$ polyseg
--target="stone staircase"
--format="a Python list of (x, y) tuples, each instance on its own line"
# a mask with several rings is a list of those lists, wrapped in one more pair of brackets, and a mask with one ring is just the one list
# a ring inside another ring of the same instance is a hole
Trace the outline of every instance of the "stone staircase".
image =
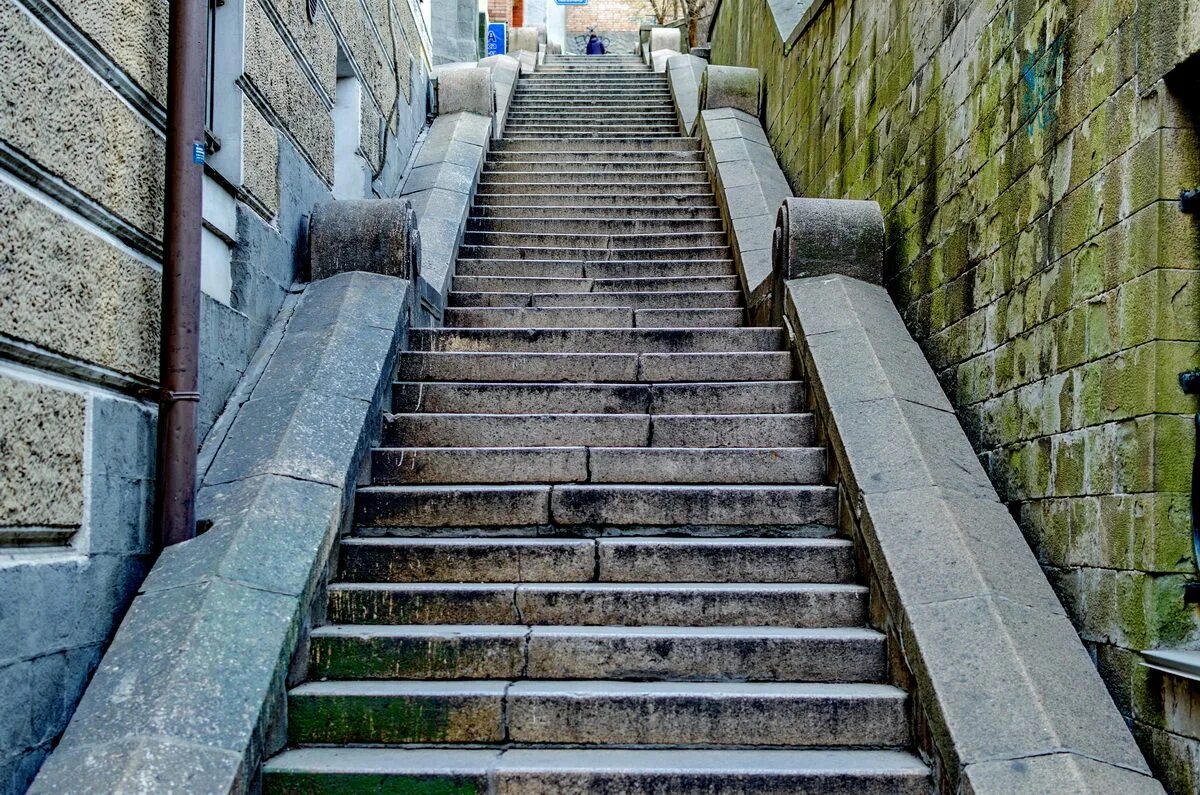
[(290, 747), (263, 768), (266, 792), (729, 793), (925, 793), (932, 787), (928, 768), (912, 753), (907, 694), (887, 683), (886, 637), (866, 626), (868, 591), (857, 582), (853, 548), (834, 534), (838, 505), (781, 329), (747, 327), (730, 250), (697, 140), (680, 137), (665, 80), (632, 57), (560, 57), (520, 81), (503, 138), (489, 156), (456, 271), (444, 328), (414, 330), (402, 361), (380, 448), (373, 452), (371, 484), (358, 490), (354, 533), (341, 542), (336, 580), (328, 589), (327, 623), (311, 632), (307, 682), (291, 690), (287, 712)]

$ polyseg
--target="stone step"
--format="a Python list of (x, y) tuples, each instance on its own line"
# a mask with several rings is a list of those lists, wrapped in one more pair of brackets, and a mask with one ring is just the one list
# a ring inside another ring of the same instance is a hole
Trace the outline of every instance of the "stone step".
[(550, 161), (508, 160), (495, 160), (489, 159), (486, 168), (493, 173), (538, 173), (548, 175), (583, 172), (588, 174), (607, 173), (618, 173), (628, 177), (645, 171), (662, 172), (666, 171), (679, 172), (700, 171), (703, 167), (703, 162), (698, 160), (670, 160), (661, 158), (656, 160), (596, 160)]
[(542, 194), (559, 196), (590, 195), (637, 195), (670, 196), (713, 195), (711, 183), (706, 179), (690, 178), (685, 180), (669, 177), (667, 182), (652, 181), (654, 174), (639, 174), (641, 181), (616, 184), (575, 182), (513, 181), (479, 185), (477, 203), (482, 195), (503, 194)]
[[(633, 248), (585, 248), (577, 246), (491, 245), (480, 245), (465, 243), (460, 246), (460, 256), (478, 259), (577, 259), (582, 261), (651, 260), (682, 261), (696, 259), (731, 259), (731, 249), (728, 245), (696, 246), (688, 248), (669, 247), (665, 245)], [(628, 242), (636, 243), (636, 239)]]
[(671, 137), (679, 134), (676, 125), (645, 125), (641, 124), (624, 126), (612, 125), (567, 125), (563, 124), (541, 125), (514, 123), (505, 126), (505, 138), (514, 140), (524, 138), (543, 138), (556, 137), (568, 140), (572, 138), (626, 137)]
[[(515, 183), (547, 183), (556, 185), (561, 182), (599, 185), (615, 184), (620, 185), (632, 179), (630, 173), (590, 170), (550, 172), (528, 171), (496, 171), (485, 169), (481, 175), (479, 183), (481, 187), (485, 185)], [(644, 181), (649, 180), (661, 181), (664, 187), (672, 188), (683, 185), (709, 184), (707, 172), (702, 170), (671, 170), (658, 172), (648, 169), (640, 169), (632, 174), (633, 178)]]
[(716, 206), (670, 207), (623, 206), (605, 207), (518, 206), (508, 207), (475, 205), (470, 209), (470, 223), (482, 223), (489, 220), (542, 222), (580, 219), (592, 221), (615, 222), (722, 222), (719, 210)]
[(487, 162), (494, 164), (509, 163), (517, 163), (534, 165), (588, 163), (640, 164), (653, 163), (704, 164), (704, 152), (697, 148), (689, 150), (667, 151), (506, 151), (491, 150), (487, 156)]
[[(716, 379), (724, 380), (785, 381), (790, 379), (793, 369), (790, 354), (783, 352), (697, 353), (668, 354), (543, 352), (438, 351), (402, 353), (397, 376), (407, 380), (445, 381), (600, 382), (704, 382)], [(476, 329), (475, 332), (508, 331), (501, 329)], [(632, 329), (657, 332), (662, 329)]]
[(686, 276), (623, 278), (571, 278), (507, 276), (487, 277), (456, 275), (453, 279), (453, 290), (460, 292), (498, 292), (503, 293), (526, 292), (532, 294), (563, 293), (588, 293), (657, 292), (727, 291), (739, 289), (739, 282), (736, 276)]
[(674, 308), (670, 309), (635, 309), (634, 314), (634, 326), (642, 328), (693, 328), (706, 327), (717, 328), (745, 326), (745, 311), (741, 308), (695, 308), (683, 309)]
[(828, 627), (860, 626), (866, 621), (866, 586), (836, 583), (587, 583), (335, 583), (328, 586), (328, 620), (335, 624), (472, 624), (670, 626), (755, 626)]
[(448, 326), (468, 328), (508, 328), (531, 329), (580, 328), (635, 328), (636, 314), (632, 306), (587, 307), (546, 307), (542, 306), (474, 307), (452, 306), (444, 310), (443, 318)]
[[(449, 307), (485, 310), (469, 315), (457, 312), (459, 317), (470, 316), (480, 318), (490, 315), (500, 318), (499, 322), (482, 322), (482, 326), (526, 327), (512, 318), (517, 314), (503, 311), (512, 308), (562, 308), (585, 309), (605, 308), (662, 309), (732, 308), (741, 306), (742, 296), (740, 291), (701, 290), (688, 292), (655, 291), (649, 292), (579, 292), (539, 294), (486, 292), (478, 293), (449, 293), (448, 300)], [(574, 325), (595, 327), (599, 326), (585, 313), (581, 313), (581, 322)], [(446, 320), (448, 325), (471, 327), (473, 323)], [(571, 326), (567, 323), (555, 323), (555, 327)], [(566, 320), (570, 320), (570, 313), (566, 313)]]
[(640, 235), (655, 237), (663, 235), (719, 235), (726, 240), (723, 221), (719, 217), (708, 219), (676, 219), (636, 218), (616, 219), (594, 218), (563, 218), (545, 219), (512, 217), (486, 218), (470, 217), (467, 228), (468, 232), (495, 233), (523, 236), (538, 235), (534, 240), (542, 241), (541, 235), (562, 236), (597, 235), (605, 236)]
[[(737, 352), (764, 353), (772, 357), (790, 357), (782, 350), (784, 340), (782, 329), (775, 327), (729, 329), (609, 330), (519, 330), (428, 328), (413, 328), (410, 332), (411, 351), (472, 352), (494, 352), (504, 355), (528, 352), (592, 354), (596, 353), (647, 354), (718, 353), (725, 355)], [(774, 378), (727, 378), (715, 375), (695, 381), (782, 380)], [(718, 360), (706, 359), (698, 363), (713, 364)], [(400, 356), (412, 356), (411, 352)]]
[(801, 447), (815, 444), (815, 424), (810, 413), (725, 414), (571, 413), (426, 413), (390, 414), (385, 420), (382, 439), (385, 446), (446, 447), (544, 447), (549, 446), (705, 448)]
[(460, 485), (369, 486), (358, 489), (355, 510), (357, 524), (364, 528), (473, 527), (532, 527), (536, 526), (614, 528), (676, 528), (683, 533), (690, 527), (733, 528), (762, 525), (811, 531), (810, 535), (827, 535), (838, 519), (836, 488), (828, 486), (774, 485), (623, 485), (568, 484), (551, 486), (501, 485)]
[(663, 581), (712, 582), (785, 582), (846, 583), (855, 577), (852, 543), (842, 538), (778, 538), (774, 539), (637, 537), (584, 539), (556, 538), (347, 538), (342, 540), (339, 558), (341, 577), (344, 581), (387, 583), (414, 582), (648, 582)]
[(929, 769), (913, 755), (898, 751), (862, 750), (751, 750), (499, 749), (306, 748), (289, 750), (263, 763), (263, 785), (266, 795), (302, 792), (493, 792), (499, 795), (554, 795), (564, 793), (620, 793), (624, 795), (661, 795), (665, 793), (790, 793), (794, 795), (924, 795), (932, 788)]
[(470, 259), (462, 258), (457, 261), (456, 274), (475, 277), (612, 278), (645, 278), (706, 277), (736, 275), (733, 260), (693, 260), (673, 263), (668, 261), (630, 261), (584, 262), (577, 260), (558, 260)]
[(288, 693), (288, 737), (293, 744), (489, 743), (649, 746), (676, 744), (698, 747), (718, 746), (875, 748), (903, 746), (908, 740), (905, 692), (889, 685), (860, 683), (737, 683), (492, 680), (468, 682), (361, 680), (305, 683)]
[(658, 121), (675, 122), (678, 118), (673, 107), (666, 103), (657, 107), (631, 109), (626, 105), (623, 109), (618, 102), (611, 108), (581, 108), (566, 106), (560, 103), (558, 107), (544, 107), (523, 103), (510, 104), (506, 117), (506, 121), (527, 120), (543, 120), (573, 122), (603, 122), (620, 121), (630, 123)]
[(605, 249), (617, 252), (631, 250), (659, 249), (683, 249), (689, 245), (693, 248), (709, 249), (723, 247), (729, 243), (725, 232), (661, 232), (653, 234), (621, 233), (589, 233), (581, 231), (570, 233), (540, 232), (531, 231), (519, 232), (467, 230), (464, 234), (464, 245), (474, 247), (536, 248), (541, 249), (571, 247), (584, 251)]
[(546, 207), (595, 208), (634, 206), (653, 212), (660, 208), (686, 207), (720, 211), (710, 187), (707, 192), (660, 194), (645, 193), (632, 195), (619, 193), (563, 194), (536, 191), (476, 194), (475, 203), (477, 207), (494, 207), (540, 205)]
[(310, 679), (631, 679), (635, 680), (865, 682), (879, 681), (886, 675), (885, 636), (873, 630), (857, 627), (821, 628), (743, 627), (644, 627), (471, 625), (325, 625), (311, 631), (309, 674)]
[(604, 152), (618, 151), (622, 152), (701, 151), (699, 140), (695, 138), (675, 137), (635, 137), (633, 138), (590, 138), (534, 140), (519, 140), (501, 139), (492, 144), (493, 150), (500, 152)]

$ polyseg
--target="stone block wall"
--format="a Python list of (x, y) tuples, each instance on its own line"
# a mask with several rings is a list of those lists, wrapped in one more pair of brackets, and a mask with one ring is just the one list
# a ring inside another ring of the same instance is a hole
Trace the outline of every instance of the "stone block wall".
[[(168, 2), (123, 0), (104, 5), (82, 0), (0, 0), (0, 284), (0, 792), (23, 792), (58, 737), (150, 562), (162, 234)], [(201, 343), (201, 434), (207, 433), (248, 364), (260, 339), (298, 280), (307, 218), (316, 204), (329, 201), (339, 168), (357, 168), (362, 195), (393, 195), (425, 117), (430, 42), (414, 2), (402, 0), (228, 0), (216, 9), (218, 58), (213, 81), (215, 147), (207, 169)], [(347, 78), (362, 88), (358, 122), (335, 129), (333, 109)], [(334, 141), (349, 135), (353, 159), (338, 161)]]
[(1121, 710), (1168, 789), (1179, 793), (1200, 791), (1200, 687), (1141, 667), (1140, 649), (1200, 647), (1200, 610), (1184, 606), (1181, 587), (1194, 576), (1188, 512), (1196, 399), (1183, 396), (1176, 381), (1179, 371), (1200, 367), (1200, 222), (1178, 210), (1179, 190), (1200, 186), (1200, 9), (1182, 0), (976, 0), (931, 3), (914, 0), (816, 0), (795, 31), (777, 32), (768, 0), (722, 0), (712, 33), (714, 63), (752, 66), (763, 70), (767, 135), (797, 195), (878, 200), (885, 213), (888, 241), (885, 284), (953, 401), (976, 450), (1054, 585)]

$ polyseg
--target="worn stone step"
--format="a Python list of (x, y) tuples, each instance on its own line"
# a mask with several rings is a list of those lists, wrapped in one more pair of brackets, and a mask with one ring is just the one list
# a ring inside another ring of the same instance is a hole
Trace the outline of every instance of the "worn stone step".
[(507, 246), (495, 245), (480, 245), (464, 243), (460, 248), (460, 255), (468, 258), (487, 259), (578, 259), (584, 261), (647, 260), (685, 261), (695, 259), (729, 259), (732, 251), (728, 245), (710, 246), (697, 245), (691, 248), (679, 248), (663, 246), (640, 248), (590, 248), (563, 246), (544, 246), (522, 245)]
[(497, 277), (599, 278), (641, 278), (706, 277), (736, 275), (733, 260), (694, 260), (672, 263), (668, 261), (631, 261), (585, 262), (577, 260), (544, 260), (464, 259), (457, 261), (456, 273), (464, 276)]
[(381, 442), (386, 446), (458, 447), (543, 447), (548, 446), (710, 448), (733, 448), (812, 445), (815, 441), (814, 416), (806, 413), (772, 414), (651, 415), (647, 413), (432, 413), (391, 414), (385, 420)]
[(866, 619), (866, 586), (836, 583), (585, 583), (335, 583), (328, 586), (328, 620), (335, 624), (513, 624), (539, 626), (555, 625), (848, 627), (861, 625)]
[(531, 172), (547, 174), (559, 174), (577, 172), (606, 173), (619, 173), (628, 176), (647, 171), (696, 171), (705, 168), (701, 156), (694, 156), (687, 159), (657, 157), (638, 159), (595, 158), (587, 159), (582, 153), (577, 159), (543, 160), (488, 158), (486, 168), (496, 172), (514, 173)]
[(606, 123), (574, 122), (557, 121), (552, 123), (539, 123), (514, 120), (505, 123), (505, 137), (525, 135), (576, 136), (596, 137), (630, 135), (651, 135), (656, 134), (667, 135), (678, 134), (678, 122), (653, 122), (623, 123), (612, 121)]
[(525, 206), (537, 203), (547, 207), (591, 208), (596, 207), (635, 206), (646, 208), (673, 208), (677, 207), (713, 209), (717, 207), (715, 196), (711, 191), (706, 193), (638, 194), (605, 193), (577, 194), (536, 193), (532, 192), (518, 193), (495, 193), (475, 194), (476, 207), (488, 207)]
[(675, 179), (671, 172), (664, 172), (662, 180), (652, 174), (640, 173), (638, 181), (623, 180), (616, 184), (597, 183), (593, 181), (581, 182), (548, 182), (524, 180), (481, 184), (478, 194), (534, 194), (545, 193), (564, 196), (585, 195), (687, 195), (713, 193), (707, 177), (698, 174), (688, 179)]
[(574, 150), (542, 151), (508, 151), (493, 149), (487, 154), (487, 162), (496, 164), (513, 163), (543, 165), (553, 164), (568, 165), (582, 163), (651, 164), (656, 163), (669, 163), (687, 165), (704, 162), (704, 152), (696, 147), (677, 150), (647, 151), (629, 150), (597, 151)]
[(733, 528), (762, 525), (811, 531), (809, 535), (828, 535), (837, 518), (836, 487), (824, 486), (774, 485), (646, 485), (568, 484), (559, 486), (517, 485), (419, 485), (362, 487), (357, 490), (355, 521), (364, 528), (479, 527), (585, 526), (599, 528), (710, 527)]
[[(402, 378), (435, 381), (499, 381), (676, 382), (706, 382), (711, 380), (784, 381), (791, 379), (792, 365), (790, 354), (785, 352), (687, 353), (660, 354), (610, 353), (455, 351), (426, 351), (401, 353), (398, 375)], [(483, 332), (502, 329), (470, 329)], [(521, 329), (527, 332), (551, 329)], [(648, 331), (660, 331), (665, 329), (641, 329)]]
[[(443, 328), (415, 328), (410, 331), (411, 351), (522, 353), (526, 352), (587, 353), (654, 353), (659, 354), (700, 353), (768, 352), (774, 356), (787, 354), (781, 350), (784, 343), (782, 329), (777, 327), (755, 327), (751, 328), (720, 329), (604, 330), (594, 329), (518, 330)], [(701, 381), (774, 380), (779, 379), (727, 378), (714, 376)]]
[(639, 218), (543, 218), (499, 217), (485, 218), (471, 217), (468, 222), (468, 231), (487, 233), (570, 235), (587, 234), (637, 234), (652, 235), (689, 233), (694, 234), (724, 234), (724, 223), (719, 217), (703, 219)]
[(775, 747), (899, 747), (908, 741), (905, 692), (883, 684), (775, 683), (618, 682), (599, 680), (489, 680), (469, 682), (359, 680), (305, 683), (288, 692), (288, 737), (293, 744), (492, 743), (651, 746), (676, 744), (700, 747), (738, 746)]
[(513, 141), (523, 140), (544, 142), (551, 140), (558, 140), (562, 142), (570, 142), (576, 139), (583, 140), (590, 138), (603, 138), (611, 140), (627, 139), (649, 139), (658, 138), (668, 140), (678, 134), (666, 131), (660, 132), (649, 132), (642, 130), (626, 132), (574, 131), (528, 130), (524, 131), (515, 131), (510, 135), (506, 133), (506, 139)]
[(688, 276), (621, 278), (603, 278), (523, 277), (519, 276), (487, 277), (455, 275), (452, 288), (457, 292), (468, 293), (497, 292), (506, 293), (557, 294), (598, 292), (605, 293), (633, 292), (638, 293), (657, 292), (729, 291), (738, 289), (739, 282), (736, 276)]
[(633, 110), (625, 109), (582, 109), (569, 107), (545, 108), (514, 103), (510, 106), (506, 119), (510, 121), (560, 122), (573, 123), (589, 122), (607, 123), (618, 122), (632, 124), (656, 122), (677, 123), (677, 117), (673, 108), (665, 104), (661, 107), (648, 108)]
[(512, 247), (546, 249), (574, 246), (581, 250), (595, 250), (602, 249), (615, 251), (640, 250), (655, 248), (680, 249), (687, 246), (704, 249), (726, 246), (729, 240), (724, 232), (662, 232), (651, 235), (632, 233), (578, 233), (475, 231), (464, 232), (464, 246)]
[(633, 178), (640, 180), (654, 180), (672, 188), (682, 185), (709, 184), (707, 171), (671, 169), (659, 172), (646, 168), (633, 173), (599, 170), (594, 172), (584, 171), (565, 171), (549, 172), (528, 170), (516, 171), (494, 171), (486, 168), (480, 176), (479, 185), (547, 183), (557, 186), (562, 181), (585, 183), (594, 185), (607, 184), (623, 185)]
[(674, 308), (670, 309), (634, 309), (634, 326), (642, 328), (674, 328), (703, 327), (720, 328), (745, 326), (745, 311), (740, 308), (693, 308), (683, 309)]
[(855, 577), (852, 543), (842, 538), (727, 538), (627, 537), (587, 539), (563, 538), (436, 538), (414, 537), (369, 538), (351, 537), (342, 540), (339, 560), (342, 581), (386, 583), (417, 582), (669, 582), (779, 582), (846, 583)]
[(496, 141), (492, 144), (494, 150), (500, 152), (586, 152), (621, 152), (700, 151), (699, 139), (680, 137), (644, 137), (622, 138), (530, 139), (521, 140), (503, 139)]
[(622, 221), (698, 221), (709, 222), (722, 220), (718, 208), (711, 206), (666, 206), (658, 207), (636, 206), (585, 207), (579, 206), (498, 206), (476, 205), (471, 208), (469, 219), (473, 222), (482, 222), (486, 220), (531, 220), (538, 221), (583, 219), (584, 220), (613, 222)]
[(880, 681), (886, 674), (885, 637), (876, 631), (858, 627), (813, 628), (716, 626), (712, 627), (641, 627), (478, 625), (325, 625), (311, 630), (309, 670), (310, 679), (622, 679), (643, 680), (865, 682)]
[(410, 447), (406, 448), (378, 448), (371, 452), (371, 481), (376, 485), (422, 484), (540, 484), (588, 481), (588, 449), (584, 447)]
[(803, 383), (796, 381), (739, 383), (664, 384), (530, 383), (453, 383), (397, 382), (393, 384), (391, 411), (398, 413), (424, 412), (445, 413), (545, 413), (623, 414), (646, 413), (673, 415), (721, 415), (795, 413), (804, 410)]
[[(450, 308), (471, 307), (490, 310), (501, 318), (500, 322), (483, 322), (482, 326), (530, 327), (538, 325), (518, 322), (512, 319), (513, 314), (504, 310), (524, 307), (588, 309), (606, 308), (647, 309), (686, 309), (739, 307), (742, 303), (741, 291), (700, 290), (696, 291), (605, 292), (523, 293), (482, 292), (478, 293), (451, 292), (447, 299)], [(585, 313), (580, 312), (580, 323), (553, 323), (555, 327), (574, 325), (596, 327), (601, 325)], [(632, 326), (632, 314), (627, 323), (607, 324), (611, 326)], [(447, 320), (448, 325), (471, 325)], [(485, 316), (482, 312), (475, 316)]]
[[(448, 326), (468, 328), (510, 328), (533, 329), (566, 328), (633, 328), (635, 321), (633, 306), (549, 307), (511, 306), (474, 307), (452, 306), (444, 310), (444, 320)], [(480, 294), (493, 303), (503, 305), (506, 294)], [(464, 299), (456, 296), (455, 303), (461, 303)]]
[(422, 792), (493, 792), (497, 795), (559, 795), (563, 793), (620, 793), (624, 795), (659, 795), (685, 792), (724, 795), (747, 793), (788, 793), (792, 795), (925, 795), (932, 787), (929, 770), (918, 758), (901, 751), (866, 750), (592, 749), (498, 749), (350, 748), (305, 748), (289, 750), (263, 763), (263, 785), (266, 795), (285, 793), (405, 792), (415, 786)]

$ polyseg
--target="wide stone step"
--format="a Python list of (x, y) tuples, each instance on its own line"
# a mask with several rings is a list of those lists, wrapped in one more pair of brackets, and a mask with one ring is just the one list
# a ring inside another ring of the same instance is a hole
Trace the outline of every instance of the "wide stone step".
[[(709, 249), (727, 246), (728, 238), (724, 231), (710, 232), (661, 232), (653, 234), (623, 233), (579, 233), (482, 231), (469, 230), (464, 233), (464, 245), (470, 247), (500, 247), (530, 249), (546, 249), (574, 247), (582, 251), (609, 250), (616, 252), (662, 248), (680, 250), (688, 246), (699, 249)], [(595, 257), (599, 259), (610, 259), (614, 257)]]
[(669, 537), (573, 539), (563, 538), (349, 538), (343, 539), (339, 556), (341, 578), (345, 581), (385, 583), (420, 582), (653, 582), (657, 581), (706, 582), (792, 582), (835, 583), (851, 581), (855, 574), (852, 543), (839, 538), (673, 538)]
[(636, 309), (634, 313), (634, 326), (642, 328), (694, 328), (703, 327), (720, 328), (745, 326), (745, 311), (741, 308), (672, 308), (670, 309)]
[(458, 259), (456, 273), (465, 276), (496, 277), (598, 278), (641, 278), (706, 277), (736, 275), (733, 260), (693, 260), (673, 263), (668, 261), (631, 261), (585, 262), (573, 260)]
[(793, 447), (811, 446), (815, 441), (815, 427), (812, 413), (712, 414), (520, 413), (424, 413), (390, 414), (384, 423), (383, 442), (385, 446), (452, 447), (544, 447), (549, 446), (702, 448)]
[[(450, 293), (447, 300), (450, 307), (495, 310), (527, 307), (564, 308), (694, 309), (703, 308), (728, 308), (741, 306), (742, 296), (740, 291), (701, 290), (688, 292), (653, 291), (649, 292), (577, 292), (540, 294), (487, 292), (475, 293)], [(446, 320), (448, 324), (469, 327), (473, 325), (492, 326), (522, 327), (522, 323), (509, 321), (510, 313), (500, 311), (492, 313), (504, 318), (501, 323), (487, 322), (476, 324)], [(573, 325), (597, 327), (597, 323), (581, 322)], [(572, 324), (555, 323), (556, 327)], [(475, 316), (484, 316), (483, 311)]]
[[(525, 352), (566, 353), (674, 354), (685, 353), (719, 353), (723, 355), (739, 352), (766, 353), (773, 357), (791, 355), (781, 350), (784, 340), (782, 329), (775, 327), (756, 327), (729, 329), (604, 330), (594, 329), (516, 330), (444, 328), (414, 328), (409, 332), (412, 351), (521, 353)], [(728, 378), (713, 375), (700, 381), (774, 380), (780, 379)], [(715, 363), (716, 359), (704, 359), (703, 364)]]
[(726, 291), (739, 289), (739, 282), (736, 276), (687, 276), (620, 278), (571, 278), (507, 276), (487, 277), (456, 275), (453, 280), (453, 289), (458, 292), (469, 293), (489, 292), (543, 294), (581, 293), (662, 292)]
[[(614, 306), (605, 307), (533, 307), (529, 306), (483, 307), (451, 306), (444, 310), (443, 318), (448, 326), (470, 328), (511, 328), (534, 329), (571, 328), (634, 328), (636, 321), (635, 311), (630, 305)], [(499, 295), (494, 302), (503, 303), (504, 294), (486, 294), (490, 297)]]
[[(444, 381), (599, 382), (707, 382), (715, 379), (733, 381), (789, 381), (793, 372), (791, 356), (785, 352), (694, 353), (653, 353), (511, 352), (479, 351), (427, 351), (401, 353), (398, 376), (406, 380)], [(471, 329), (474, 334), (510, 330), (504, 329)], [(636, 331), (660, 332), (664, 329), (632, 329)], [(549, 330), (522, 329), (522, 334)], [(604, 329), (608, 333), (626, 329)], [(577, 335), (588, 330), (572, 330)]]
[(550, 221), (584, 219), (591, 221), (617, 222), (642, 221), (665, 222), (718, 222), (722, 220), (718, 209), (714, 206), (668, 207), (649, 208), (645, 206), (579, 207), (545, 206), (487, 206), (475, 205), (470, 212), (470, 222), (480, 223), (490, 220)]
[(446, 383), (398, 382), (393, 385), (391, 408), (396, 413), (426, 412), (445, 413), (507, 413), (518, 414), (547, 412), (597, 414), (613, 413), (618, 414), (652, 413), (657, 415), (758, 414), (801, 412), (804, 407), (804, 387), (800, 381), (763, 381), (741, 383), (662, 384), (512, 383)]
[(747, 483), (820, 485), (825, 479), (824, 450), (813, 447), (708, 449), (704, 448), (530, 447), (429, 447), (379, 448), (372, 452), (372, 482), (376, 485), (469, 483), (473, 484), (572, 483), (743, 484)]
[(641, 181), (650, 180), (661, 181), (664, 187), (673, 188), (680, 185), (709, 184), (707, 171), (698, 170), (671, 170), (656, 172), (651, 169), (641, 169), (632, 173), (598, 170), (593, 172), (588, 170), (547, 172), (532, 171), (494, 171), (485, 169), (480, 177), (479, 186), (487, 185), (543, 183), (557, 185), (563, 181), (596, 185), (605, 184), (621, 185), (634, 179)]
[(650, 208), (647, 212), (655, 212), (657, 208), (685, 207), (690, 208), (718, 209), (715, 197), (710, 188), (707, 192), (660, 194), (643, 193), (639, 194), (604, 193), (580, 194), (563, 194), (540, 192), (476, 194), (475, 200), (476, 206), (525, 206), (538, 204), (548, 207), (590, 208), (595, 207), (636, 206), (640, 208)]
[(742, 528), (761, 525), (807, 531), (809, 535), (827, 535), (837, 520), (836, 488), (828, 486), (772, 485), (633, 485), (569, 484), (549, 486), (504, 485), (454, 486), (430, 485), (361, 487), (356, 494), (356, 522), (363, 528), (567, 527), (618, 528), (677, 528), (684, 533), (688, 527)]
[(613, 138), (521, 140), (501, 139), (492, 144), (494, 150), (500, 152), (609, 152), (613, 151), (630, 152), (638, 151), (647, 152), (670, 151), (701, 151), (699, 140), (695, 138), (673, 137), (635, 137), (633, 138)]
[(611, 219), (588, 217), (543, 219), (514, 217), (488, 218), (471, 217), (468, 222), (468, 231), (489, 234), (502, 234), (517, 235), (528, 238), (532, 236), (631, 235), (657, 236), (686, 234), (701, 235), (725, 235), (723, 222), (720, 218), (696, 219), (667, 219), (648, 217)]
[(539, 749), (489, 749), (306, 748), (287, 751), (264, 763), (263, 786), (267, 795), (283, 793), (407, 792), (493, 792), (497, 795), (558, 795), (562, 793), (620, 793), (624, 795), (657, 795), (688, 792), (724, 795), (785, 792), (794, 795), (923, 795), (931, 789), (929, 770), (915, 756), (899, 751), (861, 750), (711, 750)]
[(626, 248), (586, 248), (577, 246), (491, 245), (481, 245), (465, 243), (460, 247), (460, 256), (479, 259), (577, 259), (583, 261), (654, 260), (685, 261), (695, 259), (731, 259), (731, 248), (726, 245), (705, 246), (698, 243), (692, 248), (671, 247), (663, 244), (668, 241), (656, 239), (651, 241), (660, 244), (650, 247)]
[(664, 103), (662, 107), (645, 108), (633, 110), (625, 109), (583, 109), (561, 106), (553, 108), (526, 104), (512, 104), (506, 117), (507, 121), (565, 122), (570, 123), (591, 122), (619, 122), (631, 124), (660, 121), (669, 123), (678, 121), (674, 108)]
[[(486, 204), (482, 197), (493, 195), (550, 195), (573, 198), (580, 196), (627, 196), (638, 195), (667, 196), (714, 196), (710, 182), (705, 179), (669, 179), (667, 182), (643, 181), (614, 184), (603, 183), (518, 181), (498, 182), (481, 185), (476, 197), (477, 203)], [(645, 180), (652, 175), (642, 174), (640, 179)]]
[(312, 679), (627, 679), (638, 680), (865, 682), (879, 681), (886, 675), (885, 636), (875, 631), (857, 627), (815, 628), (769, 627), (630, 627), (487, 625), (325, 625), (311, 631), (309, 675)]
[(678, 134), (678, 123), (673, 121), (624, 123), (613, 121), (602, 123), (582, 121), (578, 122), (558, 121), (542, 123), (512, 120), (505, 123), (505, 136), (527, 135), (568, 136), (575, 135), (593, 137), (628, 135)]
[(494, 164), (505, 164), (512, 163), (548, 167), (552, 164), (599, 163), (610, 163), (635, 166), (639, 164), (670, 163), (686, 165), (704, 163), (704, 152), (697, 147), (690, 150), (667, 151), (502, 151), (494, 149), (487, 154), (487, 162)]
[(634, 138), (643, 139), (656, 137), (667, 140), (677, 134), (668, 130), (656, 131), (647, 131), (643, 129), (625, 132), (557, 130), (533, 129), (535, 130), (515, 130), (510, 134), (506, 133), (506, 139), (514, 141), (520, 140), (547, 141), (556, 139), (563, 142), (570, 142), (576, 139), (581, 140), (603, 137), (609, 139)]
[(699, 160), (672, 160), (660, 158), (656, 160), (588, 160), (582, 159), (563, 161), (495, 160), (489, 159), (486, 168), (495, 173), (538, 173), (548, 175), (583, 172), (593, 175), (600, 173), (620, 173), (626, 178), (647, 171), (665, 172), (697, 171), (703, 168), (703, 162)]
[(337, 624), (474, 624), (670, 626), (764, 626), (819, 627), (859, 626), (865, 621), (867, 590), (864, 586), (834, 583), (683, 583), (349, 583), (331, 584), (328, 589), (328, 621)]
[(295, 744), (495, 743), (654, 746), (658, 745), (796, 747), (897, 747), (907, 743), (906, 693), (890, 685), (817, 683), (737, 683), (492, 680), (469, 682), (359, 680), (306, 683), (290, 691), (288, 699), (289, 740)]

